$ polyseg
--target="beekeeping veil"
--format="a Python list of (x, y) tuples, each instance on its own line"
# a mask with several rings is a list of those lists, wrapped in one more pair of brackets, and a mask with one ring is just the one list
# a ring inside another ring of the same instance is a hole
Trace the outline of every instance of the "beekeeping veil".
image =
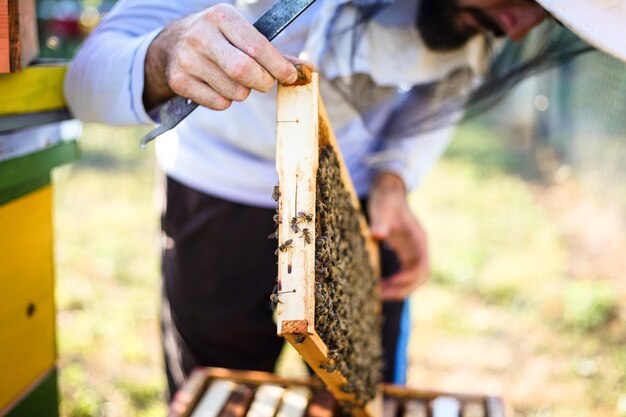
[[(495, 104), (522, 80), (538, 72), (568, 61), (592, 48), (555, 20), (547, 21), (522, 42), (513, 42), (494, 36), (493, 31), (478, 34), (448, 50), (436, 51), (428, 47), (416, 23), (426, 4), (435, 4), (441, 0), (327, 0), (313, 27), (306, 46), (307, 58), (313, 61), (332, 86), (362, 117), (364, 124), (368, 124), (368, 112), (386, 100), (393, 100), (392, 110), (381, 125), (374, 128), (376, 135), (383, 139), (409, 138), (454, 123), (482, 112)], [(542, 0), (542, 4), (568, 3), (568, 10), (573, 0)], [(582, 3), (586, 0), (575, 0)]]
[(621, 60), (626, 62), (626, 0), (536, 0), (540, 5), (579, 36), (597, 48), (606, 52)]

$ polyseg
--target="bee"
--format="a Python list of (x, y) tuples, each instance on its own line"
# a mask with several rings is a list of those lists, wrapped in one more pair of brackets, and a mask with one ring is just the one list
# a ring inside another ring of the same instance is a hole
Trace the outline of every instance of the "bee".
[(277, 202), (278, 202), (281, 194), (280, 192), (279, 185), (275, 185), (277, 186), (274, 186), (272, 194), (272, 199)]
[(294, 293), (297, 291), (294, 289), (290, 291), (279, 291), (278, 289), (278, 285), (275, 285), (272, 294), (270, 295), (270, 299), (273, 304), (275, 304), (282, 303), (279, 298), (280, 295), (290, 293)]
[(327, 245), (323, 245), (325, 246), (322, 246), (316, 255), (318, 258), (325, 258), (329, 256), (330, 256), (330, 250), (328, 246)]
[(281, 302), (279, 298), (279, 294), (277, 292), (273, 292), (270, 296), (270, 301), (275, 305), (276, 305)]
[(355, 391), (353, 384), (347, 383), (349, 384), (342, 384), (340, 387), (340, 391), (346, 393), (354, 393)]
[(301, 238), (303, 238), (306, 244), (311, 244), (312, 241), (310, 233), (308, 228), (304, 228), (303, 230), (302, 228), (302, 234)]
[(299, 221), (300, 220), (296, 217), (293, 217), (290, 222), (290, 226), (291, 230), (295, 233), (298, 233), (300, 230), (298, 225)]
[(336, 364), (332, 364), (329, 362), (322, 362), (324, 363), (320, 363), (319, 367), (322, 369), (326, 370), (328, 373), (332, 373), (333, 372), (337, 369), (337, 365)]
[(278, 225), (279, 223), (280, 225), (280, 222), (279, 213), (276, 213), (273, 217), (274, 222)]
[(330, 275), (328, 269), (324, 267), (320, 267), (315, 269), (316, 274), (321, 277), (326, 278)]
[(296, 335), (295, 343), (298, 344), (302, 344), (306, 340), (306, 336), (304, 335), (298, 335), (297, 337)]
[(277, 239), (278, 237), (278, 231), (276, 231), (274, 232), (269, 235), (268, 234), (268, 239)]
[(313, 220), (313, 216), (305, 212), (301, 212), (298, 212), (296, 217), (300, 220), (298, 221), (304, 221), (308, 223), (312, 222)]
[(282, 252), (286, 252), (288, 249), (292, 247), (293, 239), (289, 239), (279, 246), (278, 250)]

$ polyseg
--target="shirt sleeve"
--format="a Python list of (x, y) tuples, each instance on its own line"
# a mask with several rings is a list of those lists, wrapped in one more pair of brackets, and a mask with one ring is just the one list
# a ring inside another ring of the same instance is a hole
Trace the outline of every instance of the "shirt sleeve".
[(450, 126), (423, 133), (418, 136), (409, 138), (390, 139), (383, 141), (381, 148), (370, 159), (370, 166), (375, 173), (392, 172), (398, 175), (403, 179), (408, 190), (413, 190), (419, 187), (427, 174), (431, 171), (435, 164), (444, 152), (452, 139), (455, 130), (455, 126)]
[(414, 86), (409, 93), (398, 93), (395, 102), (390, 100), (389, 105), (393, 109), (388, 113), (385, 130), (392, 132), (405, 132), (400, 135), (379, 140), (379, 146), (370, 163), (371, 168), (375, 174), (381, 172), (393, 172), (402, 177), (408, 190), (417, 188), (444, 152), (452, 139), (455, 131), (455, 122), (459, 121), (462, 114), (457, 112), (451, 112), (449, 120), (437, 121), (436, 116), (437, 109), (441, 104), (437, 90), (439, 88), (437, 82)]
[(87, 122), (98, 122), (116, 125), (149, 124), (154, 122), (143, 106), (144, 65), (148, 48), (153, 40), (169, 22), (181, 17), (204, 9), (218, 3), (217, 1), (125, 0), (121, 0), (87, 39), (75, 58), (69, 69), (65, 80), (64, 93), (71, 111), (75, 117)]

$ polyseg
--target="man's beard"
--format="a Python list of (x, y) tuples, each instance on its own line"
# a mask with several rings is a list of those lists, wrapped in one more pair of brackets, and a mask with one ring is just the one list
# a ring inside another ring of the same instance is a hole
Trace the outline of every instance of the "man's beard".
[[(463, 46), (472, 37), (485, 30), (492, 32), (496, 37), (504, 36), (505, 32), (499, 24), (481, 9), (470, 7), (458, 8), (458, 0), (423, 0), (419, 9), (416, 21), (416, 25), (426, 46), (433, 50), (444, 51), (452, 50)], [(471, 14), (480, 25), (482, 27), (459, 27), (457, 22), (459, 13), (466, 12)]]

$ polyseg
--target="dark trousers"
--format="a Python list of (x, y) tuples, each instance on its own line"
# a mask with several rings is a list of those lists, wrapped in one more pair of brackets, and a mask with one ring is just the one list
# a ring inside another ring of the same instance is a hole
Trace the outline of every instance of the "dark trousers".
[[(276, 281), (277, 271), (275, 251), (277, 242), (266, 237), (274, 231), (273, 210), (238, 204), (207, 195), (167, 178), (166, 209), (162, 219), (162, 228), (165, 235), (162, 260), (163, 290), (161, 313), (164, 353), (170, 396), (175, 393), (192, 369), (199, 366), (210, 366), (272, 372), (284, 341), (277, 336), (270, 296)], [(403, 306), (402, 302), (383, 304), (384, 323), (383, 342), (385, 361), (385, 380), (389, 382), (393, 377), (400, 318)], [(383, 275), (389, 275), (398, 265), (391, 251), (382, 251)]]

